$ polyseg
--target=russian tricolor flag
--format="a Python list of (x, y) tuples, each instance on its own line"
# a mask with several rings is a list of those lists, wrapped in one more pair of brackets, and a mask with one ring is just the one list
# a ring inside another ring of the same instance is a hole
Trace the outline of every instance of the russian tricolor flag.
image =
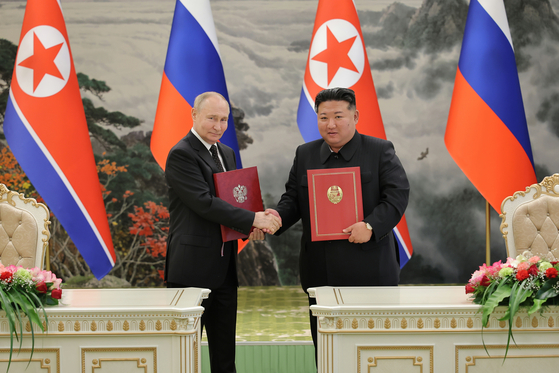
[(463, 40), (445, 137), (447, 149), (457, 164), (483, 196), (497, 212), (501, 213), (501, 203), (507, 197), (537, 182), (534, 168), (534, 164), (513, 47), (503, 0), (471, 0)]
[(71, 54), (65, 23), (59, 2), (55, 0), (28, 0), (24, 18), (4, 122), (4, 132), (9, 145), (17, 160), (37, 190), (61, 223), (95, 275), (99, 279), (108, 273), (115, 264), (115, 256), (104, 203), (75, 70)]
[[(220, 93), (229, 101), (223, 68), (209, 0), (177, 0), (163, 75), (156, 115), (151, 140), (151, 150), (158, 164), (164, 169), (169, 150), (186, 135), (192, 126), (191, 110), (195, 99), (198, 95), (207, 91), (214, 91)], [(233, 118), (230, 112), (227, 128), (220, 141), (232, 148), (236, 152), (237, 168), (242, 168), (242, 166)]]
[[(360, 25), (356, 9), (352, 0), (320, 0), (318, 6), (299, 105), (297, 117), (297, 122), (303, 139), (307, 142), (321, 138), (317, 126), (317, 116), (314, 110), (314, 99), (321, 90), (334, 87), (352, 88), (356, 94), (358, 108), (360, 115), (356, 128), (359, 133), (384, 139), (386, 137)], [(394, 230), (399, 247), (401, 267), (405, 265), (411, 257), (413, 250), (406, 221), (405, 215)]]

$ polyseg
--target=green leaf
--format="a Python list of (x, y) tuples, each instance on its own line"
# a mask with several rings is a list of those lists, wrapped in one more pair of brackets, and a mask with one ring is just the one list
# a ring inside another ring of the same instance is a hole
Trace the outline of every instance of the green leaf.
[(534, 299), (534, 303), (530, 309), (529, 308), (528, 314), (529, 316), (541, 309), (541, 306), (548, 300), (546, 299)]
[(489, 296), (482, 307), (482, 326), (488, 325), (487, 324), (489, 317), (494, 310), (503, 300), (511, 295), (512, 288), (505, 282), (501, 282), (496, 288), (494, 292)]
[(553, 286), (556, 286), (559, 281), (559, 278), (553, 278), (548, 280), (544, 283), (536, 294), (534, 298), (544, 300), (546, 299), (556, 297), (559, 293), (559, 291)]

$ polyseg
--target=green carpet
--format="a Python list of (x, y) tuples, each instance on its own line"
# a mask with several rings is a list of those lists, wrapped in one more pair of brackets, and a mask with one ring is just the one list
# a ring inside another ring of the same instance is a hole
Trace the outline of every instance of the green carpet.
[(238, 300), (237, 342), (271, 341), (312, 341), (310, 332), (309, 319), (309, 309), (307, 296), (300, 287), (239, 287)]
[[(238, 293), (237, 346), (236, 361), (237, 371), (241, 373), (316, 373), (314, 358), (314, 348), (310, 334), (308, 297), (299, 286), (285, 287), (240, 287)], [(204, 334), (202, 348), (202, 373), (210, 373), (206, 338)]]

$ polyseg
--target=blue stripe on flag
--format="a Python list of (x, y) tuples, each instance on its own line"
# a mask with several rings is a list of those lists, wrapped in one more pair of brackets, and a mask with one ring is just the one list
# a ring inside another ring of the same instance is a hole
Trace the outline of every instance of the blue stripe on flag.
[[(220, 93), (229, 101), (225, 78), (221, 59), (211, 40), (197, 21), (181, 2), (177, 0), (164, 70), (169, 80), (182, 97), (192, 106), (197, 95), (209, 91), (214, 91)], [(242, 164), (232, 114), (230, 113), (228, 120), (228, 128), (220, 140), (224, 144), (232, 148), (236, 152), (237, 168), (242, 168)]]
[(509, 129), (523, 147), (530, 160), (534, 164), (518, 76), (514, 51), (509, 41), (500, 28), (477, 0), (471, 0), (464, 35), (459, 64), (460, 71), (468, 82), (476, 92), (491, 108)]
[(4, 133), (9, 142), (11, 150), (39, 193), (45, 201), (49, 201), (48, 207), (62, 224), (76, 246), (80, 248), (80, 253), (91, 268), (96, 278), (103, 278), (112, 268), (112, 264), (98, 238), (70, 192), (54, 168), (28, 131), (17, 112), (12, 101), (12, 97), (8, 98), (5, 118), (10, 124), (4, 123)]
[(305, 93), (303, 87), (301, 94), (297, 115), (297, 123), (301, 134), (305, 142), (313, 141), (322, 138), (318, 130), (317, 121), (317, 115), (314, 110), (313, 106), (308, 100)]
[(395, 240), (397, 244), (399, 252), (400, 264), (400, 268), (403, 268), (410, 258), (402, 243), (399, 238), (395, 235), (396, 240)]

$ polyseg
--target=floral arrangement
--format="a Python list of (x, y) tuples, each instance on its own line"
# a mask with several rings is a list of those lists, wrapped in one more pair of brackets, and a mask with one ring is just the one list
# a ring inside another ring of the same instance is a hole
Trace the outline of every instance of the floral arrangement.
[(496, 307), (500, 305), (508, 307), (505, 314), (499, 321), (508, 321), (509, 327), (505, 359), (511, 338), (515, 341), (512, 332), (513, 319), (520, 308), (528, 308), (528, 316), (542, 309), (543, 304), (559, 304), (559, 287), (558, 282), (559, 262), (540, 258), (540, 256), (518, 255), (515, 259), (509, 257), (505, 263), (497, 262), (490, 266), (484, 265), (474, 272), (466, 287), (466, 294), (472, 294), (473, 302), (481, 305), (482, 319), (482, 327), (487, 325), (490, 316)]
[(8, 371), (10, 366), (13, 349), (13, 341), (14, 337), (20, 341), (19, 349), (22, 347), (23, 325), (26, 315), (31, 326), (32, 339), (31, 360), (34, 348), (34, 334), (32, 325), (35, 324), (44, 332), (44, 328), (39, 316), (41, 309), (46, 321), (47, 316), (44, 310), (44, 305), (57, 305), (62, 294), (61, 285), (62, 280), (57, 278), (52, 272), (43, 270), (38, 268), (26, 269), (20, 266), (12, 266), (4, 267), (0, 262), (0, 307), (5, 311), (9, 326), (10, 332), (10, 353), (8, 367)]

